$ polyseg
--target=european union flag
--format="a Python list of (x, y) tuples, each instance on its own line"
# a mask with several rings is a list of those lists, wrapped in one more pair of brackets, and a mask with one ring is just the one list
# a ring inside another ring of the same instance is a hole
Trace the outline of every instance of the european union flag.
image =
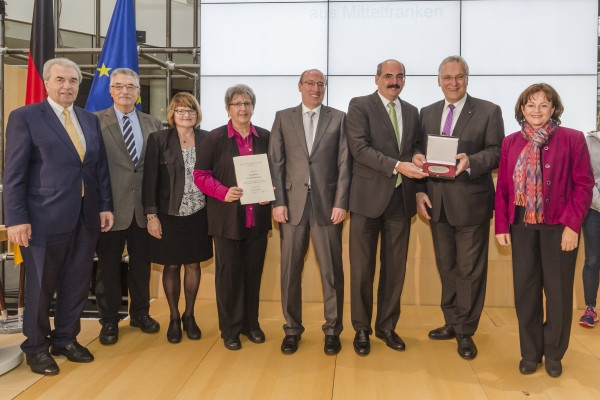
[[(121, 68), (129, 68), (139, 73), (136, 37), (136, 30), (134, 4), (134, 0), (117, 0), (97, 66), (90, 91), (85, 108), (91, 112), (106, 109), (112, 105), (113, 101), (109, 93), (110, 74), (112, 69)], [(139, 97), (136, 106), (140, 109), (140, 101)]]

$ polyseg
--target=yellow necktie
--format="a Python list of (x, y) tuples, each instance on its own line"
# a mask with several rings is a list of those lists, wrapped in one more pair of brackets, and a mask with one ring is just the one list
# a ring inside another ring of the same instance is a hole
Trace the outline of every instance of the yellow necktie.
[[(395, 133), (397, 141), (398, 147), (400, 150), (401, 143), (401, 139), (400, 139), (398, 123), (397, 116), (395, 109), (395, 103), (393, 102), (389, 102), (388, 105), (389, 111), (388, 109), (388, 114), (391, 120)], [(397, 187), (401, 184), (402, 180), (402, 177), (400, 173), (397, 173), (397, 181), (395, 186)]]
[[(76, 150), (82, 162), (84, 157), (84, 151), (83, 147), (82, 142), (76, 129), (70, 117), (70, 112), (66, 107), (62, 112), (65, 116), (65, 122), (64, 127), (73, 143)], [(82, 182), (82, 198), (84, 195), (84, 190), (83, 179)]]

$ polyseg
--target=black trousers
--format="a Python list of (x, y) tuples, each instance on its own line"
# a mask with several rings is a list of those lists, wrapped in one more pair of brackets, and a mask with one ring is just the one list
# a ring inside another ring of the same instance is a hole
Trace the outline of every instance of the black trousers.
[[(545, 225), (538, 227), (534, 225), (512, 225), (511, 230), (514, 290), (515, 294), (515, 306), (518, 319), (521, 354), (522, 358), (529, 361), (541, 361), (543, 355), (549, 360), (557, 361), (562, 359), (568, 347), (572, 322), (574, 273), (578, 248), (568, 252), (561, 250), (562, 233), (565, 228), (561, 225), (551, 226)], [(544, 319), (543, 294), (546, 298), (546, 311)]]
[(215, 285), (219, 325), (222, 339), (236, 338), (240, 333), (260, 328), (258, 316), (260, 287), (267, 243), (267, 237), (268, 231), (257, 231), (252, 228), (248, 238), (241, 240), (235, 240), (214, 236), (216, 266), (215, 273)]
[[(25, 302), (23, 326), (23, 333), (27, 338), (20, 347), (27, 354), (36, 353), (47, 350), (51, 344), (63, 347), (75, 341), (80, 329), (80, 317), (87, 299), (92, 274), (94, 249), (98, 239), (99, 227), (90, 228), (82, 224), (84, 216), (80, 215), (79, 220), (73, 230), (68, 233), (44, 235), (33, 233), (28, 246), (21, 249), (26, 269)], [(54, 320), (54, 329), (51, 328), (49, 313), (51, 302), (56, 292), (56, 310)]]
[(127, 272), (127, 281), (130, 297), (129, 315), (134, 318), (149, 314), (149, 294), (150, 264), (147, 249), (148, 234), (147, 229), (138, 227), (134, 217), (129, 227), (124, 230), (101, 233), (96, 250), (98, 261), (96, 292), (97, 301), (101, 323), (112, 322), (116, 324), (119, 320), (118, 311), (121, 304), (122, 295), (121, 282), (121, 259), (126, 243), (129, 256), (129, 262)]
[(355, 330), (366, 329), (371, 335), (372, 331), (371, 325), (373, 305), (373, 285), (376, 262), (377, 243), (381, 236), (380, 257), (380, 273), (377, 294), (377, 314), (375, 322), (375, 330), (394, 330), (399, 319), (400, 313), (400, 300), (404, 284), (409, 236), (411, 219), (405, 214), (401, 187), (397, 187), (394, 192), (391, 200), (383, 214), (377, 218), (371, 218), (355, 213), (351, 213), (350, 224), (351, 304), (351, 313), (352, 325)]

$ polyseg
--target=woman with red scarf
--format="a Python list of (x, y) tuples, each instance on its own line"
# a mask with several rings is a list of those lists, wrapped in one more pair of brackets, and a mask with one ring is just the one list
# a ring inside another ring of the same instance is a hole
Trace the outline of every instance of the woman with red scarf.
[[(533, 374), (544, 356), (546, 372), (552, 377), (559, 377), (563, 371), (561, 361), (568, 347), (572, 319), (573, 283), (580, 229), (591, 203), (594, 180), (584, 134), (579, 131), (559, 126), (562, 113), (564, 109), (558, 94), (549, 84), (540, 83), (529, 86), (519, 97), (515, 107), (515, 116), (522, 129), (506, 137), (502, 146), (495, 203), (495, 233), (499, 244), (505, 246), (512, 245), (513, 278), (516, 311), (518, 319), (521, 354), (519, 369), (522, 374)], [(543, 293), (546, 297), (546, 313), (544, 318)]]

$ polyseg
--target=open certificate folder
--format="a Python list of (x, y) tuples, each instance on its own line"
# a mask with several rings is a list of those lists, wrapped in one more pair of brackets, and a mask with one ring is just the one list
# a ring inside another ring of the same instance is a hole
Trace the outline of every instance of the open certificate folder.
[(430, 176), (449, 179), (454, 179), (456, 170), (456, 161), (455, 157), (457, 153), (458, 142), (459, 138), (439, 135), (428, 135), (427, 154), (426, 156), (427, 160), (423, 167), (424, 172), (428, 173)]
[(256, 155), (238, 156), (233, 158), (237, 184), (243, 191), (240, 202), (243, 205), (275, 200), (272, 181), (267, 156), (266, 154), (258, 154)]

